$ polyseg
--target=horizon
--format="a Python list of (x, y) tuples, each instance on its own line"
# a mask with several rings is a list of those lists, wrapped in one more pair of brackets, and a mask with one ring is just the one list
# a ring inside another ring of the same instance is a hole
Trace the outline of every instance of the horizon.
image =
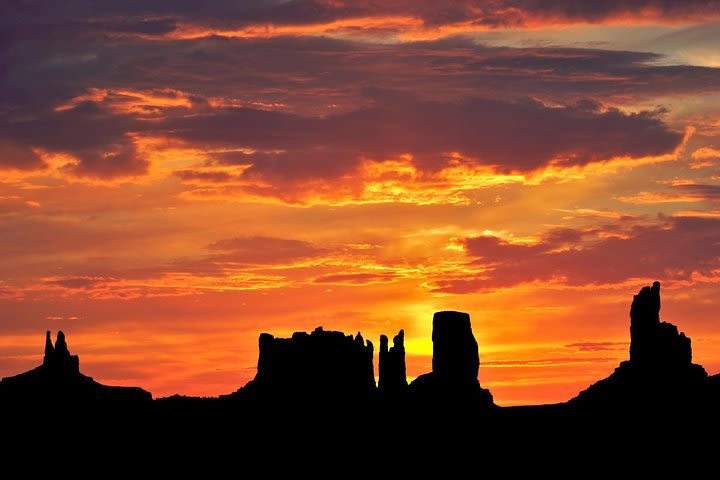
[[(380, 345), (381, 343), (379, 338), (374, 341), (370, 338), (362, 336), (362, 332), (358, 331), (355, 335), (356, 335), (368, 342), (373, 346), (371, 353), (370, 363), (372, 364), (374, 383), (379, 389), (380, 383), (379, 378), (380, 362)], [(313, 334), (318, 331), (328, 333), (339, 333), (352, 340), (355, 336), (351, 333), (324, 329), (322, 324), (307, 332), (294, 332), (283, 339), (294, 339), (296, 333), (302, 333)], [(45, 356), (47, 357), (48, 344), (52, 350), (53, 348), (52, 335), (53, 332), (48, 330), (45, 337)], [(495, 403), (495, 404), (502, 407), (517, 406), (537, 406), (550, 405), (547, 403), (540, 404), (538, 403), (502, 404)], [(218, 395), (200, 395), (197, 397), (206, 398), (216, 398), (226, 396), (234, 392), (226, 392)], [(466, 314), (465, 312), (451, 311), (434, 312), (433, 319), (439, 314), (454, 314), (458, 313), (462, 314)], [(66, 336), (62, 330), (58, 330), (55, 337), (59, 340), (62, 336), (62, 342), (65, 342)], [(157, 399), (166, 398), (179, 395), (182, 396), (186, 396), (181, 394), (176, 393), (174, 394), (159, 396), (153, 395), (152, 398)], [(429, 364), (427, 367), (429, 370), (434, 371), (432, 365), (434, 354), (432, 352), (428, 360)], [(277, 339), (284, 338), (268, 332), (263, 332), (260, 336), (270, 334), (272, 338)], [(407, 384), (411, 384), (418, 376), (407, 376)], [(573, 394), (573, 396), (562, 401), (554, 402), (552, 404), (561, 403), (566, 403), (577, 396)], [(478, 372), (478, 379), (482, 378), (481, 374), (483, 365), (482, 360), (480, 362), (480, 368)], [(237, 386), (236, 391), (239, 391), (248, 385), (247, 383)], [(629, 350), (628, 355), (623, 360), (623, 362), (630, 360), (631, 355)], [(652, 284), (658, 286), (658, 293), (659, 291), (660, 283), (656, 281)], [(472, 319), (470, 316), (470, 327), (472, 332)], [(385, 335), (390, 339), (392, 339), (394, 335), (390, 334), (391, 335)], [(128, 385), (115, 385), (113, 386), (128, 387)], [(375, 351), (379, 352), (376, 361)], [(677, 329), (681, 334), (684, 333), (681, 329)], [(420, 371), (420, 376), (428, 371), (421, 372)], [(258, 349), (258, 356), (260, 356), (260, 349)], [(627, 345), (630, 346), (630, 341), (628, 340)], [(75, 357), (78, 357), (77, 352), (75, 352)], [(406, 338), (404, 344), (408, 343)], [(403, 360), (404, 358), (404, 348), (403, 350)], [(434, 343), (432, 339), (430, 344)], [(650, 288), (650, 286), (646, 286), (646, 288)], [(398, 333), (402, 332), (402, 329), (398, 332)], [(77, 368), (77, 364), (76, 362), (75, 368)], [(596, 379), (598, 382), (600, 379)]]
[(173, 395), (215, 396), (236, 390), (255, 376), (260, 332), (283, 337), (320, 326), (373, 340), (404, 328), (408, 379), (430, 370), (432, 315), (441, 310), (468, 312), (479, 347), (481, 385), (491, 391), (498, 406), (566, 402), (628, 358), (630, 302), (639, 288), (659, 279), (664, 287), (661, 320), (673, 323), (692, 340), (693, 359), (711, 375), (720, 373), (720, 324), (717, 320), (720, 257), (720, 3), (690, 0), (679, 4), (650, 0), (591, 2), (476, 1), (438, 2), (293, 0), (211, 1), (202, 6), (158, 1), (98, 6), (74, 0), (0, 5), (0, 123), (0, 378), (36, 367), (45, 331), (64, 331), (84, 373), (107, 385), (138, 385), (158, 397)]
[[(320, 325), (308, 332), (296, 331), (284, 338), (264, 332), (260, 334), (258, 341), (258, 360), (257, 364), (258, 368), (257, 372), (259, 375), (260, 359), (263, 356), (263, 344), (262, 337), (266, 335), (270, 335), (264, 342), (266, 348), (268, 348), (267, 340), (269, 340), (295, 341), (297, 334), (303, 334), (313, 336), (319, 331), (321, 335), (324, 334), (340, 334), (350, 341), (350, 345), (345, 344), (345, 348), (351, 345), (357, 345), (358, 338), (362, 339), (360, 340), (359, 348), (364, 351), (366, 347), (364, 342), (367, 342), (367, 348), (369, 348), (370, 356), (368, 360), (372, 369), (373, 383), (373, 389), (377, 392), (385, 392), (385, 395), (403, 395), (395, 391), (394, 393), (382, 389), (382, 373), (378, 373), (382, 370), (382, 348), (380, 338), (374, 343), (371, 338), (362, 337), (362, 332), (357, 332), (354, 336), (352, 333), (342, 332), (335, 330), (329, 330), (325, 329)], [(624, 368), (627, 369), (627, 364), (632, 362), (633, 355), (636, 356), (636, 368), (643, 368), (642, 364), (643, 360), (638, 360), (637, 357), (642, 357), (646, 355), (656, 361), (662, 359), (675, 361), (679, 358), (684, 358), (682, 355), (678, 357), (674, 346), (666, 350), (661, 349), (661, 354), (659, 358), (652, 347), (648, 349), (642, 339), (638, 339), (639, 344), (635, 348), (636, 353), (632, 354), (633, 348), (629, 348), (628, 354), (614, 370), (616, 373)], [(52, 364), (59, 361), (55, 357), (55, 352), (58, 348), (63, 352), (68, 355), (69, 369), (77, 371), (78, 367), (78, 355), (73, 355), (73, 361), (70, 357), (72, 352), (68, 352), (66, 344), (66, 336), (62, 330), (58, 330), (56, 335), (57, 343), (52, 341), (52, 332), (48, 329), (45, 336), (45, 354), (42, 366), (45, 367), (48, 362)], [(442, 321), (441, 325), (450, 325), (446, 322), (456, 321), (464, 317), (469, 320), (467, 333), (474, 339), (475, 335), (472, 329), (472, 318), (465, 312), (452, 311), (445, 310), (433, 313), (433, 326), (431, 344), (432, 351), (428, 360), (429, 365), (425, 366), (430, 370), (435, 372), (435, 358), (437, 350), (434, 346), (435, 330), (435, 321), (436, 317), (440, 317)], [(646, 307), (647, 303), (647, 299), (652, 297), (651, 285), (647, 285), (640, 289), (637, 295), (633, 296), (631, 312), (635, 307), (636, 302), (641, 296), (640, 305), (636, 308), (638, 309), (637, 318), (633, 321), (638, 321), (642, 324), (641, 318), (649, 318), (652, 322), (652, 312), (648, 317)], [(420, 377), (424, 377), (429, 371), (421, 372), (419, 376), (407, 376), (405, 370), (405, 350), (404, 331), (402, 328), (398, 333), (401, 339), (400, 344), (402, 363), (402, 378), (406, 387), (409, 385), (411, 389), (414, 381)], [(310, 357), (305, 357), (307, 362), (307, 358), (312, 358), (313, 353), (322, 355), (333, 354), (333, 350), (323, 350), (322, 343), (318, 343), (313, 346), (310, 344), (296, 344), (296, 348), (295, 353), (303, 352), (299, 358), (303, 358), (304, 355), (310, 355)], [(692, 357), (692, 348), (691, 343), (692, 339), (688, 337), (687, 350), (689, 354), (687, 358), (688, 366), (694, 368), (699, 367), (699, 372), (701, 372), (701, 378), (706, 378), (711, 382), (720, 375), (713, 377), (712, 373), (708, 375), (701, 364), (690, 365)], [(500, 404), (493, 402), (496, 406), (504, 407), (519, 406), (544, 406), (562, 404), (570, 404), (571, 400), (577, 400), (577, 396), (573, 395), (571, 398), (561, 401), (551, 403), (531, 403), (509, 404)], [(235, 391), (217, 395), (204, 395), (194, 396), (194, 398), (208, 398), (231, 397), (251, 387), (252, 378), (249, 382), (239, 386)], [(660, 281), (653, 281), (652, 289), (656, 289), (658, 314), (661, 309)], [(144, 391), (148, 398), (156, 399), (167, 399), (171, 397), (180, 396), (185, 397), (187, 396), (178, 393), (161, 396), (155, 396), (150, 392)], [(676, 325), (670, 324), (671, 329), (666, 331), (672, 332), (674, 328), (674, 335), (684, 336), (684, 332)], [(285, 361), (278, 364), (279, 372), (292, 366)], [(320, 374), (318, 379), (324, 381), (329, 380), (326, 376), (328, 372), (324, 371), (314, 373)], [(130, 388), (142, 393), (144, 389), (139, 390), (135, 387), (126, 385), (112, 385), (118, 387)], [(341, 354), (335, 359), (343, 364), (347, 361)], [(665, 346), (661, 348), (667, 349), (669, 345), (679, 345), (671, 343), (664, 343), (661, 340), (659, 344)], [(58, 362), (63, 365), (49, 368), (68, 368), (62, 359)], [(353, 382), (363, 379), (354, 375), (350, 375)], [(658, 342), (657, 337), (650, 336), (651, 344)], [(591, 390), (591, 385), (588, 385), (588, 389), (585, 389), (578, 394), (587, 394), (587, 391)], [(592, 388), (600, 384), (599, 379), (595, 379), (596, 381), (592, 382)], [(669, 323), (656, 316), (655, 318), (664, 325)], [(267, 363), (265, 365), (265, 379), (269, 373)], [(440, 347), (444, 351), (443, 355), (447, 356), (447, 347)], [(480, 373), (483, 369), (479, 369), (477, 374), (478, 382), (481, 377)], [(647, 375), (653, 376), (653, 370), (644, 372)], [(395, 336), (391, 334), (386, 336), (388, 341)], [(33, 369), (33, 371), (26, 372), (24, 375), (31, 374), (38, 369)], [(378, 351), (377, 362), (375, 359), (375, 351)], [(642, 337), (642, 329), (636, 334)], [(312, 374), (303, 378), (306, 380), (314, 375)], [(326, 365), (333, 364), (326, 359)], [(662, 368), (667, 368), (667, 366), (663, 367), (661, 362), (658, 366)], [(264, 355), (271, 355), (271, 353), (266, 351)], [(253, 380), (258, 381), (258, 377), (256, 375)], [(632, 336), (632, 326), (629, 330)], [(483, 366), (482, 361), (480, 361), (479, 366)], [(682, 350), (685, 346), (678, 346)], [(457, 342), (457, 336), (453, 339)], [(626, 344), (630, 346), (630, 340)], [(452, 335), (457, 335), (455, 331)], [(335, 355), (339, 351), (334, 351)], [(386, 386), (385, 389), (392, 388)], [(486, 390), (491, 394), (491, 390)], [(647, 295), (642, 296), (643, 292)], [(634, 314), (630, 313), (631, 318)], [(447, 329), (445, 335), (448, 335)], [(396, 339), (393, 339), (393, 345)], [(274, 347), (278, 349), (283, 347)], [(388, 401), (386, 397), (384, 401)], [(342, 352), (347, 354), (347, 351)], [(5, 380), (5, 377), (0, 379)], [(64, 345), (60, 347), (57, 345)], [(386, 361), (393, 362), (386, 359)], [(321, 388), (318, 384), (318, 388)]]

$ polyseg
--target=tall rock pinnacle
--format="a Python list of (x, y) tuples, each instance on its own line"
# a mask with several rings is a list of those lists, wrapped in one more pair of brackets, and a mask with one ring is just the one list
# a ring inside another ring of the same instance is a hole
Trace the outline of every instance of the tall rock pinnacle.
[(386, 398), (401, 395), (407, 387), (405, 355), (404, 340), (404, 330), (401, 329), (397, 335), (393, 338), (393, 346), (388, 349), (388, 337), (382, 334), (380, 338), (379, 367), (379, 374), (378, 387), (380, 394)]
[(488, 390), (481, 388), (477, 378), (479, 367), (478, 345), (473, 334), (468, 313), (444, 311), (435, 313), (433, 320), (433, 372), (417, 377), (410, 385), (411, 400), (424, 407), (441, 408), (444, 414), (462, 414), (469, 411), (481, 411), (494, 407), (493, 397)]
[(434, 314), (432, 338), (433, 344), (433, 373), (441, 377), (461, 381), (476, 381), (479, 369), (479, 362), (478, 345), (473, 334), (470, 322), (470, 318), (467, 313), (450, 311), (442, 311)]
[(53, 361), (55, 352), (54, 345), (53, 347), (51, 336), (51, 332), (47, 330), (46, 334), (45, 349), (43, 364), (47, 364)]
[(570, 403), (581, 407), (591, 405), (601, 406), (608, 409), (621, 408), (626, 412), (646, 413), (692, 403), (702, 396), (706, 384), (707, 374), (703, 367), (692, 363), (691, 341), (684, 333), (680, 333), (675, 325), (660, 321), (660, 283), (656, 281), (652, 286), (645, 286), (634, 296), (630, 310), (631, 324), (630, 360), (621, 362), (612, 375), (592, 385), (577, 396)]
[(660, 322), (660, 283), (656, 281), (651, 287), (645, 287), (634, 297), (630, 311), (631, 323), (630, 330), (631, 334), (630, 357), (631, 364), (643, 367), (657, 367), (661, 366), (686, 367), (692, 363), (691, 340), (683, 333), (679, 333), (677, 327), (669, 323)]

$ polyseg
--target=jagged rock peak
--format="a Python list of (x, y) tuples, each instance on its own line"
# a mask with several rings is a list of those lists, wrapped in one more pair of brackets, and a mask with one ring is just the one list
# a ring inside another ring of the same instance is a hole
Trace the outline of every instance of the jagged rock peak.
[(395, 337), (394, 335), (393, 342), (393, 348), (402, 350), (404, 353), (404, 331), (402, 328)]
[(54, 347), (51, 338), (51, 331), (46, 331), (45, 352), (43, 364), (49, 368), (66, 369), (79, 372), (79, 359), (77, 355), (71, 355), (67, 345), (64, 333), (61, 331), (58, 332)]
[(582, 407), (595, 406), (642, 415), (661, 410), (676, 409), (680, 405), (697, 407), (697, 403), (706, 392), (707, 373), (701, 365), (692, 364), (691, 340), (673, 324), (660, 321), (660, 283), (656, 281), (652, 286), (645, 286), (634, 296), (630, 310), (631, 324), (630, 360), (622, 362), (610, 376), (593, 384), (569, 402)]
[(379, 371), (378, 388), (384, 394), (390, 396), (397, 394), (404, 390), (407, 386), (404, 340), (404, 330), (401, 329), (397, 335), (393, 338), (393, 346), (388, 349), (388, 338), (385, 334), (380, 336)]
[(44, 363), (48, 361), (48, 359), (53, 357), (55, 352), (51, 337), (51, 331), (46, 331), (45, 354), (44, 359)]
[(10, 377), (3, 378), (0, 382), (0, 402), (6, 401), (12, 404), (25, 405), (36, 405), (41, 404), (55, 407), (59, 404), (71, 408), (109, 402), (121, 402), (152, 401), (152, 394), (138, 387), (129, 387), (107, 386), (94, 381), (91, 377), (82, 374), (79, 370), (79, 360), (77, 355), (71, 355), (63, 332), (59, 330), (54, 346), (51, 337), (51, 331), (46, 331), (44, 357), (42, 365), (23, 373)]

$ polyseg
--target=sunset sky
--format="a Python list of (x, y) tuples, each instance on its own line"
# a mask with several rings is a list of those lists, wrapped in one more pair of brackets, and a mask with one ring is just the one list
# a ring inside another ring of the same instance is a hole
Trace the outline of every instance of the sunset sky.
[(259, 332), (283, 336), (321, 326), (371, 338), (405, 329), (409, 378), (431, 370), (431, 316), (438, 310), (468, 311), (480, 349), (480, 382), (503, 405), (564, 401), (609, 373), (628, 355), (630, 302), (639, 289), (657, 279), (663, 283), (662, 317), (692, 338), (694, 360), (715, 375), (720, 366), (720, 0), (488, 0), (146, 0), (102, 1), (2, 0), (0, 10), (0, 377), (18, 374), (41, 362), (45, 331), (63, 329), (84, 373), (105, 384), (142, 386), (156, 397), (173, 394), (214, 395), (233, 392), (255, 375)]

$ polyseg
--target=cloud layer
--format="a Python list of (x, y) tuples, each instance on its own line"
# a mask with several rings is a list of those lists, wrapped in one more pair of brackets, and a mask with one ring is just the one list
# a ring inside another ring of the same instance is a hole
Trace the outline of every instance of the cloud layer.
[(613, 224), (591, 229), (560, 228), (547, 231), (536, 244), (512, 243), (495, 236), (468, 237), (464, 242), (467, 254), (483, 271), (480, 275), (435, 282), (436, 291), (450, 293), (469, 293), (508, 287), (531, 282), (558, 282), (566, 285), (619, 284), (631, 279), (663, 279), (689, 282), (695, 279), (717, 280), (720, 269), (720, 220), (712, 218), (672, 217), (660, 223), (648, 225), (633, 225)]

